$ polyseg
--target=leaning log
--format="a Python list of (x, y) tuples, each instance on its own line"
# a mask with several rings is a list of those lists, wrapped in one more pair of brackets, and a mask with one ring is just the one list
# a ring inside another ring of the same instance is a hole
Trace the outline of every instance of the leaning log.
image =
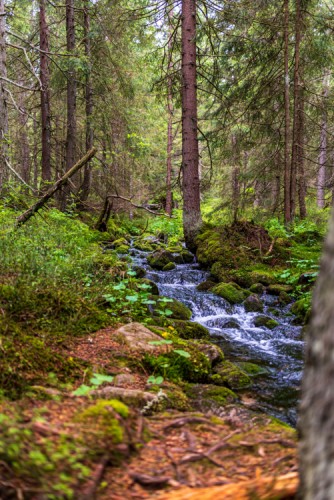
[(27, 222), (32, 216), (40, 210), (55, 193), (65, 185), (66, 185), (70, 178), (88, 162), (96, 153), (96, 148), (91, 148), (86, 154), (83, 158), (82, 158), (61, 177), (40, 199), (26, 211), (22, 214), (16, 219), (16, 227), (20, 226)]

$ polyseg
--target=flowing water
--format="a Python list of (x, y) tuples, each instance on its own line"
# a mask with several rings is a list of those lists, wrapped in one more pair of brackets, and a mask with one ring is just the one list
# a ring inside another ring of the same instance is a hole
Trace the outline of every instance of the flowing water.
[(192, 319), (208, 328), (214, 341), (222, 348), (227, 358), (234, 362), (245, 361), (256, 363), (266, 368), (268, 374), (255, 378), (255, 382), (251, 390), (256, 396), (258, 408), (279, 418), (293, 425), (296, 423), (296, 409), (300, 382), (303, 364), (303, 342), (300, 338), (300, 332), (301, 328), (292, 324), (293, 318), (289, 313), (289, 306), (282, 307), (274, 296), (264, 294), (261, 298), (264, 303), (264, 312), (260, 314), (269, 316), (279, 322), (278, 326), (272, 330), (264, 327), (254, 327), (254, 319), (261, 313), (246, 312), (242, 304), (233, 306), (223, 299), (209, 292), (201, 292), (196, 289), (197, 285), (208, 278), (209, 273), (200, 269), (196, 263), (190, 264), (178, 264), (174, 270), (165, 272), (153, 270), (147, 263), (146, 259), (147, 253), (132, 248), (133, 264), (145, 268), (147, 273), (146, 277), (156, 283), (161, 295), (179, 300), (192, 310)]

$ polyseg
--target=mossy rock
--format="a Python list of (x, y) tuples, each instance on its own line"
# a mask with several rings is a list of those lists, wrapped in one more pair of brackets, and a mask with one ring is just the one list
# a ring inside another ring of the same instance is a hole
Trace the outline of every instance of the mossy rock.
[(268, 369), (257, 364), (249, 362), (239, 362), (237, 363), (241, 370), (243, 371), (248, 375), (251, 377), (255, 377), (263, 375), (268, 374)]
[[(195, 344), (187, 344), (185, 347), (182, 343), (179, 347), (174, 341), (174, 349), (167, 353), (156, 357), (151, 355), (146, 354), (143, 360), (144, 365), (151, 371), (158, 375), (161, 375), (170, 380), (177, 382), (181, 380), (192, 382), (207, 382), (211, 371), (211, 364), (205, 354), (200, 351), (200, 347)], [(190, 356), (186, 357), (178, 353), (178, 349), (182, 352), (186, 351)]]
[(122, 254), (127, 254), (129, 252), (130, 248), (130, 247), (125, 245), (121, 245), (116, 248), (117, 253)]
[(213, 368), (214, 374), (210, 378), (211, 382), (217, 385), (223, 385), (227, 386), (232, 389), (237, 390), (243, 389), (252, 385), (250, 377), (242, 370), (236, 365), (229, 361), (223, 361)]
[(159, 297), (152, 296), (152, 300), (156, 300), (156, 304), (151, 306), (150, 310), (151, 309), (154, 316), (160, 315), (159, 311), (171, 311), (171, 314), (168, 314), (168, 318), (179, 320), (184, 320), (189, 321), (192, 315), (192, 311), (189, 308), (179, 301), (173, 299), (169, 302), (159, 301)]
[(259, 270), (253, 270), (255, 271), (251, 271), (250, 275), (252, 280), (254, 284), (256, 283), (260, 283), (266, 286), (267, 286), (274, 283), (275, 279), (272, 272), (271, 271)]
[(212, 289), (212, 288), (217, 284), (210, 280), (205, 280), (207, 281), (202, 282), (198, 285), (196, 287), (197, 290), (200, 291), (208, 291)]
[(165, 266), (171, 262), (174, 262), (174, 258), (172, 254), (171, 253), (164, 250), (160, 250), (150, 254), (147, 258), (148, 264), (153, 268), (158, 270), (162, 270)]
[(254, 283), (254, 284), (250, 286), (249, 290), (253, 293), (259, 294), (263, 294), (265, 290), (265, 286), (261, 283)]
[(171, 253), (181, 253), (183, 249), (181, 245), (173, 245), (175, 246), (170, 246), (166, 248), (166, 252), (167, 251)]
[(194, 255), (190, 252), (186, 250), (182, 250), (181, 252), (173, 256), (176, 263), (180, 264), (184, 263), (184, 264), (188, 263), (192, 263), (194, 260)]
[(232, 319), (227, 320), (222, 326), (221, 328), (225, 328), (230, 329), (228, 328), (235, 329), (240, 329), (240, 323), (236, 320), (232, 318)]
[(292, 298), (289, 294), (283, 291), (279, 293), (279, 300), (280, 304), (285, 305), (291, 303), (293, 299)]
[(188, 396), (193, 399), (197, 401), (202, 409), (209, 409), (213, 406), (224, 406), (232, 403), (238, 400), (238, 396), (230, 389), (226, 387), (212, 385), (200, 384), (189, 384), (186, 391)]
[(140, 284), (141, 283), (151, 286), (150, 291), (153, 296), (159, 296), (159, 290), (157, 285), (152, 281), (146, 278), (140, 280)]
[(254, 320), (254, 325), (257, 327), (265, 327), (271, 330), (278, 326), (280, 324), (275, 320), (273, 319), (268, 316), (257, 316)]
[(99, 438), (101, 435), (106, 439), (110, 439), (113, 444), (118, 444), (124, 441), (124, 429), (121, 422), (129, 416), (129, 408), (123, 403), (117, 400), (98, 400), (94, 405), (90, 406), (76, 416), (75, 420), (91, 427), (96, 433)]
[(163, 271), (170, 271), (175, 269), (176, 268), (176, 264), (174, 262), (170, 262), (163, 267)]
[(296, 319), (295, 323), (301, 324), (305, 324), (309, 318), (310, 317), (311, 307), (310, 299), (307, 296), (306, 298), (302, 298), (293, 303), (291, 307), (291, 312), (295, 315)]
[(245, 311), (248, 312), (263, 312), (263, 307), (264, 309), (263, 303), (259, 298), (257, 295), (253, 294), (246, 298), (244, 302)]
[(146, 270), (143, 268), (139, 266), (135, 266), (132, 268), (135, 273), (136, 271), (136, 278), (144, 278), (146, 274)]
[(154, 249), (152, 245), (148, 241), (138, 240), (133, 243), (133, 247), (139, 250), (146, 252), (153, 252)]
[(172, 320), (171, 323), (176, 330), (180, 338), (187, 339), (210, 339), (210, 335), (209, 330), (200, 324), (195, 322), (186, 321), (178, 320)]
[(267, 287), (267, 292), (272, 295), (276, 295), (279, 296), (281, 292), (289, 293), (293, 291), (293, 287), (289, 285), (277, 284), (272, 284)]
[(181, 411), (187, 411), (191, 410), (191, 405), (187, 396), (181, 389), (181, 388), (176, 385), (170, 383), (167, 387), (163, 387), (163, 391), (166, 395), (165, 402), (165, 409), (171, 409)]
[(120, 238), (112, 242), (113, 247), (117, 249), (122, 246), (129, 246), (129, 242), (124, 238)]
[(242, 303), (249, 294), (249, 292), (240, 288), (234, 283), (221, 283), (212, 288), (213, 292), (226, 300), (232, 304), (237, 304)]

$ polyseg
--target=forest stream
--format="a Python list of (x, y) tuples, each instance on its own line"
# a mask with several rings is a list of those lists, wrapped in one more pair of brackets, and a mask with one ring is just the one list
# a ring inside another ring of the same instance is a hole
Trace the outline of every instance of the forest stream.
[(296, 425), (299, 388), (303, 364), (303, 342), (301, 338), (301, 327), (293, 324), (294, 317), (289, 310), (289, 306), (282, 306), (275, 296), (264, 294), (260, 297), (264, 304), (263, 314), (276, 320), (279, 324), (272, 330), (265, 327), (254, 327), (254, 320), (260, 313), (246, 312), (243, 305), (232, 305), (222, 298), (212, 293), (199, 291), (195, 288), (198, 284), (208, 279), (209, 272), (202, 270), (196, 262), (189, 264), (178, 264), (175, 269), (168, 271), (161, 271), (153, 270), (148, 264), (146, 258), (148, 253), (132, 248), (131, 253), (134, 265), (144, 268), (147, 272), (146, 277), (156, 283), (161, 295), (176, 299), (191, 309), (193, 314), (191, 320), (201, 324), (209, 329), (213, 341), (221, 347), (227, 358), (235, 363), (242, 362), (249, 362), (259, 364), (263, 369), (263, 374), (255, 379), (251, 391), (246, 390), (245, 394), (251, 392), (251, 396), (256, 398), (256, 408), (272, 415), (294, 426)]

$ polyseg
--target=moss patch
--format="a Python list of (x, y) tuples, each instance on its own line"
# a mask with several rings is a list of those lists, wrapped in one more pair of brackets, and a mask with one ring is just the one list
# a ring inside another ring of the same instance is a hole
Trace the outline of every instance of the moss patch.
[(275, 320), (273, 319), (268, 316), (259, 316), (254, 319), (254, 325), (257, 327), (265, 327), (271, 330), (280, 324)]
[(215, 374), (211, 376), (211, 380), (214, 384), (219, 385), (226, 385), (230, 388), (235, 390), (242, 389), (248, 387), (252, 384), (250, 377), (242, 370), (236, 365), (229, 361), (223, 361), (217, 365), (214, 369)]
[(238, 289), (235, 283), (220, 283), (211, 290), (216, 294), (228, 301), (229, 303), (234, 304), (242, 303), (249, 294), (246, 290)]

